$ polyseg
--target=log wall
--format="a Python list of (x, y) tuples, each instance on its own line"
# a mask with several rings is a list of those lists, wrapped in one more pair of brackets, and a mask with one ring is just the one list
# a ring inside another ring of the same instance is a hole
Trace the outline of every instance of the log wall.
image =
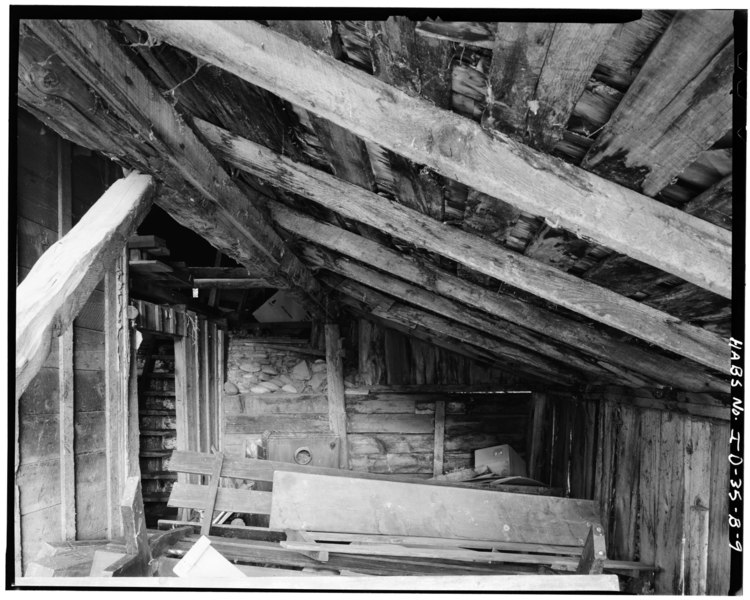
[(606, 535), (608, 558), (620, 560), (638, 560), (661, 567), (653, 583), (654, 592), (661, 594), (728, 594), (730, 558), (727, 514), (729, 485), (729, 408), (721, 406), (720, 399), (704, 394), (676, 394), (663, 397), (651, 390), (627, 390), (617, 388), (591, 392), (579, 398), (534, 394), (530, 446), (536, 445), (533, 476), (563, 488), (572, 497), (594, 499), (599, 502)]
[[(41, 543), (70, 537), (89, 539), (106, 537), (108, 515), (101, 505), (101, 498), (106, 496), (104, 325), (104, 287), (101, 281), (74, 322), (71, 345), (61, 350), (55, 342), (43, 367), (17, 403), (17, 536), (16, 569), (21, 570), (25, 561), (35, 556)], [(75, 224), (116, 177), (115, 168), (103, 158), (65, 142), (26, 113), (18, 111), (17, 172), (16, 284), (21, 282), (39, 258), (59, 237), (58, 207), (69, 215), (69, 224)], [(61, 411), (61, 388), (74, 391), (67, 401), (69, 409)]]

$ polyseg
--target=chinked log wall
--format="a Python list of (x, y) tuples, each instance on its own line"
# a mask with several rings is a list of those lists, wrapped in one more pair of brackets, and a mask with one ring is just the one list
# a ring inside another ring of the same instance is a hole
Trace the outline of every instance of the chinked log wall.
[[(441, 402), (444, 409), (444, 455), (437, 468), (446, 471), (473, 465), (473, 450), (498, 444), (510, 444), (524, 457), (530, 394), (467, 394), (420, 392), (419, 385), (452, 385), (453, 389), (495, 382), (500, 390), (506, 385), (503, 375), (460, 356), (361, 319), (342, 329), (342, 335), (354, 341), (345, 360), (347, 435), (351, 469), (381, 473), (413, 474), (425, 477), (433, 475), (435, 467), (435, 417), (437, 404), (439, 420)], [(224, 396), (224, 451), (242, 457), (248, 444), (261, 437), (264, 431), (301, 434), (331, 434), (325, 385), (302, 386), (292, 372), (294, 364), (307, 360), (312, 377), (321, 372), (318, 357), (296, 352), (292, 346), (282, 351), (278, 343), (244, 339), (234, 334), (230, 340), (227, 377), (245, 393)], [(279, 391), (260, 394), (250, 392), (249, 377), (259, 378), (264, 366), (267, 372), (266, 381), (286, 375), (302, 394)], [(362, 387), (373, 386), (376, 391), (368, 393)], [(410, 393), (404, 393), (403, 385), (411, 386)], [(353, 347), (360, 348), (353, 361)]]
[(532, 475), (567, 490), (572, 497), (598, 500), (600, 504), (609, 558), (655, 564), (662, 570), (655, 577), (655, 592), (661, 594), (699, 594), (724, 595), (728, 594), (730, 558), (728, 520), (729, 468), (729, 408), (719, 398), (706, 394), (675, 393), (617, 388), (601, 388), (578, 398), (549, 394), (536, 394), (532, 402)]

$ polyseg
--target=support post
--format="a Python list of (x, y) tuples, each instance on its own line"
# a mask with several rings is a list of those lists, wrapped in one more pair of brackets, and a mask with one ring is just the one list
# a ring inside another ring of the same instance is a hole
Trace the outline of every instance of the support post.
[(327, 387), (329, 418), (330, 427), (333, 433), (338, 436), (340, 441), (339, 462), (339, 468), (349, 469), (349, 453), (347, 437), (347, 423), (345, 407), (345, 392), (343, 376), (343, 365), (340, 333), (338, 324), (325, 324), (325, 332), (327, 375)]
[(435, 402), (435, 415), (434, 422), (435, 426), (434, 441), (434, 459), (433, 476), (435, 476), (443, 474), (445, 426), (445, 400), (440, 400)]
[[(75, 472), (74, 441), (75, 432), (74, 421), (74, 397), (73, 328), (72, 322), (58, 339), (59, 409), (59, 420), (61, 517), (60, 521), (62, 540), (72, 540), (76, 539)], [(57, 198), (58, 220), (58, 240), (63, 238), (70, 230), (72, 226), (71, 147), (68, 141), (59, 139), (57, 146)]]

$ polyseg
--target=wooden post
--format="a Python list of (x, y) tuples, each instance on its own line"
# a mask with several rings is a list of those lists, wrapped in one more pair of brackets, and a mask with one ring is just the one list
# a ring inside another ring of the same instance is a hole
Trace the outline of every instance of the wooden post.
[(531, 420), (531, 431), (528, 441), (529, 446), (527, 450), (529, 477), (540, 480), (544, 476), (543, 469), (544, 461), (550, 457), (545, 456), (545, 449), (551, 450), (545, 439), (547, 430), (546, 423), (548, 416), (548, 403), (546, 394), (535, 392), (532, 396), (532, 402), (531, 402), (533, 414)]
[(439, 400), (435, 402), (435, 422), (434, 445), (434, 459), (433, 476), (443, 474), (444, 446), (445, 430), (445, 400)]
[(108, 530), (110, 537), (118, 537), (122, 530), (121, 515), (119, 507), (121, 495), (121, 483), (125, 480), (128, 471), (126, 450), (128, 431), (128, 394), (130, 351), (130, 331), (127, 315), (127, 292), (128, 288), (127, 251), (123, 249), (114, 264), (105, 274), (105, 300), (104, 313), (105, 335), (105, 414), (107, 466), (106, 470), (107, 484)]
[(345, 407), (345, 391), (343, 377), (343, 367), (341, 343), (338, 324), (325, 324), (325, 330), (327, 377), (327, 387), (329, 418), (329, 422), (332, 432), (340, 438), (339, 467), (349, 469), (349, 453), (347, 437), (347, 421)]
[(209, 534), (213, 518), (213, 513), (216, 505), (216, 501), (224, 459), (223, 453), (219, 452), (215, 455), (215, 461), (213, 471), (210, 478), (207, 491), (206, 503), (201, 527), (201, 535), (207, 536)]
[[(75, 498), (74, 411), (73, 332), (72, 323), (58, 339), (59, 407), (60, 470), (61, 512), (61, 539), (72, 540), (76, 538)], [(72, 224), (71, 145), (65, 140), (59, 139), (57, 146), (57, 176), (58, 240), (62, 238), (71, 230)]]

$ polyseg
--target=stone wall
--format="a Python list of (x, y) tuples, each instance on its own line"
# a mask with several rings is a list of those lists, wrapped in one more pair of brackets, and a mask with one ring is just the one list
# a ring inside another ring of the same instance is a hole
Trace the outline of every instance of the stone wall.
[(231, 334), (229, 339), (227, 363), (227, 380), (225, 384), (225, 392), (230, 395), (238, 393), (269, 394), (277, 393), (292, 394), (320, 393), (325, 391), (327, 386), (326, 362), (324, 358), (296, 351), (297, 345), (288, 343), (270, 343), (258, 338), (249, 338)]

